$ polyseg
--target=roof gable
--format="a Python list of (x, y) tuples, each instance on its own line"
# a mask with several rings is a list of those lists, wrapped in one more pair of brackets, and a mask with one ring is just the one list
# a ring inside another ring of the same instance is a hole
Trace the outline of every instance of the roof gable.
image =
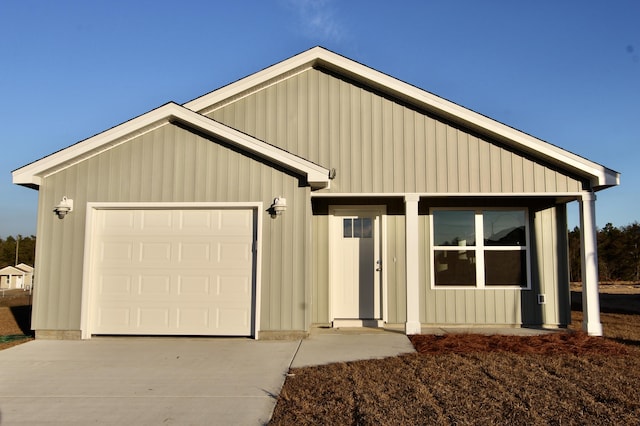
[(215, 105), (202, 113), (217, 121), (336, 171), (331, 186), (331, 193), (422, 193), (426, 194), (477, 193), (578, 193), (591, 186), (587, 177), (559, 167), (444, 119), (324, 69), (309, 68)]
[(619, 173), (477, 113), (354, 61), (320, 47), (316, 47), (184, 104), (169, 103), (115, 127), (12, 172), (14, 183), (38, 189), (43, 177), (97, 154), (114, 146), (168, 122), (178, 122), (224, 140), (240, 149), (257, 155), (307, 177), (307, 181), (313, 189), (327, 188), (329, 184), (329, 169), (204, 116), (213, 106), (233, 100), (297, 73), (313, 68), (321, 68), (342, 76), (473, 131), (488, 137), (514, 149), (588, 180), (594, 190), (618, 185), (620, 181)]
[(18, 269), (28, 273), (32, 273), (34, 270), (35, 269), (31, 266), (24, 263), (21, 263), (15, 266)]
[(28, 272), (19, 269), (13, 266), (7, 266), (1, 269), (0, 270), (0, 275), (4, 276), (11, 275), (23, 275), (27, 273)]
[(287, 169), (305, 176), (310, 186), (314, 189), (329, 187), (329, 170), (302, 158), (229, 127), (174, 103), (168, 103), (156, 109), (90, 138), (69, 147), (21, 168), (13, 171), (13, 183), (36, 188), (41, 184), (42, 177), (46, 176), (106, 150), (167, 122), (176, 122), (224, 140), (228, 143), (242, 150), (266, 159)]
[(310, 68), (323, 68), (384, 93), (471, 130), (487, 136), (543, 161), (587, 178), (595, 190), (617, 185), (620, 181), (619, 173), (558, 147), (423, 90), (323, 48), (315, 47), (306, 51), (184, 104), (185, 108), (205, 114), (212, 106), (243, 95), (257, 89), (262, 88), (296, 72), (301, 72)]

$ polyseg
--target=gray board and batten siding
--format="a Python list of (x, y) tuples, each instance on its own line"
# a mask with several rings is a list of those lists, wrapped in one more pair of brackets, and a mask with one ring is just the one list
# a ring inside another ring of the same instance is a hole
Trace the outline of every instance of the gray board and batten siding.
[[(299, 177), (278, 167), (228, 146), (221, 142), (167, 121), (162, 125), (112, 147), (44, 177), (40, 186), (39, 197), (37, 265), (39, 279), (48, 278), (37, 287), (32, 327), (37, 330), (70, 330), (73, 338), (78, 338), (81, 324), (82, 288), (86, 222), (86, 203), (91, 202), (180, 202), (184, 203), (231, 202), (262, 202), (266, 210), (278, 195), (286, 196), (290, 211), (303, 212), (309, 210), (309, 189)], [(264, 215), (261, 242), (262, 252), (260, 318), (261, 330), (303, 330), (308, 328), (309, 319), (304, 307), (308, 302), (305, 273), (308, 248), (303, 237), (308, 231), (306, 214), (286, 214), (273, 221), (265, 210)], [(66, 194), (73, 194), (75, 208), (73, 214), (61, 221), (49, 210)]]
[[(430, 250), (428, 234), (430, 215), (424, 214), (419, 215), (420, 268), (419, 272), (420, 292), (420, 322), (425, 325), (481, 325), (564, 326), (570, 323), (569, 271), (566, 256), (568, 243), (566, 233), (567, 226), (565, 205), (551, 207), (529, 208), (531, 275), (531, 288), (527, 290), (517, 288), (509, 289), (458, 289), (432, 288), (430, 281)], [(386, 216), (386, 233), (382, 241), (386, 246), (386, 258), (383, 262), (384, 279), (386, 283), (385, 295), (387, 312), (386, 321), (391, 324), (401, 324), (406, 320), (405, 216), (392, 212), (398, 201), (390, 201), (391, 213)], [(312, 323), (325, 324), (330, 322), (329, 291), (329, 215), (318, 214), (313, 217), (313, 303)], [(538, 305), (537, 294), (545, 294), (546, 300), (545, 305)]]
[[(330, 188), (318, 192), (367, 194), (418, 192), (423, 193), (514, 193), (565, 193), (573, 195), (589, 185), (583, 179), (515, 151), (487, 137), (474, 133), (399, 101), (317, 68), (309, 68), (288, 74), (202, 111), (211, 118), (314, 162), (337, 171)], [(524, 197), (517, 201), (518, 205), (529, 207), (531, 242), (531, 290), (507, 289), (462, 290), (432, 289), (429, 280), (428, 209), (421, 208), (420, 224), (421, 258), (420, 280), (421, 298), (420, 319), (423, 324), (485, 324), (564, 325), (569, 322), (568, 273), (566, 263), (557, 258), (565, 252), (566, 213), (564, 205), (545, 200)], [(387, 318), (388, 323), (403, 323), (406, 317), (404, 216), (396, 198), (387, 204), (393, 207), (387, 218), (387, 232), (383, 239), (387, 254), (385, 269)], [(314, 212), (312, 230), (313, 251), (312, 272), (313, 288), (312, 323), (329, 323), (329, 289), (328, 216), (322, 210)], [(537, 305), (538, 293), (545, 293), (547, 304)], [(342, 199), (336, 203), (361, 203), (362, 199)], [(468, 206), (482, 207), (482, 201), (467, 201)], [(446, 198), (441, 198), (439, 206), (448, 206)], [(501, 200), (507, 207), (513, 198)]]
[[(223, 143), (176, 124), (168, 123), (141, 130), (136, 136), (110, 142), (103, 149), (49, 174), (43, 174), (39, 195), (37, 271), (48, 280), (37, 287), (32, 328), (39, 330), (80, 330), (87, 202), (262, 202), (266, 209), (277, 195), (287, 197), (288, 213), (272, 221), (265, 211), (261, 241), (262, 256), (260, 318), (260, 331), (308, 330), (311, 323), (326, 323), (329, 319), (328, 215), (312, 211), (311, 191), (302, 178)], [(484, 193), (575, 194), (587, 185), (583, 180), (454, 124), (319, 68), (298, 69), (203, 111), (213, 119), (322, 166), (338, 170), (330, 188), (317, 193), (390, 194), (415, 193)], [(564, 306), (567, 269), (559, 255), (563, 254), (561, 232), (567, 225), (563, 207), (548, 206), (530, 210), (533, 290), (431, 290), (428, 281), (428, 216), (421, 210), (421, 293), (421, 322), (518, 323), (565, 324)], [(387, 255), (385, 296), (388, 323), (401, 323), (406, 319), (405, 237), (401, 198), (385, 201), (387, 208), (385, 244)], [(72, 195), (75, 205), (73, 216), (60, 222), (49, 210), (65, 195)], [(536, 285), (546, 292), (549, 302), (531, 313), (523, 306), (536, 297)], [(558, 312), (550, 298), (556, 293), (562, 310)]]
[(338, 170), (328, 192), (337, 193), (507, 193), (580, 192), (586, 184), (579, 178), (539, 162), (524, 154), (515, 152), (496, 142), (443, 121), (427, 113), (319, 69), (309, 68), (228, 100), (205, 110), (205, 115), (225, 124), (315, 163)]

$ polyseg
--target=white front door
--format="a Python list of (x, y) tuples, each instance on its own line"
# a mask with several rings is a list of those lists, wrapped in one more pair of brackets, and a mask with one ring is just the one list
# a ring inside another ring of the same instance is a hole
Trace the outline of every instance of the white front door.
[(331, 283), (332, 317), (335, 326), (337, 322), (343, 321), (345, 325), (361, 325), (370, 320), (381, 320), (381, 271), (380, 238), (381, 214), (378, 209), (342, 209), (337, 207), (332, 209), (331, 244)]

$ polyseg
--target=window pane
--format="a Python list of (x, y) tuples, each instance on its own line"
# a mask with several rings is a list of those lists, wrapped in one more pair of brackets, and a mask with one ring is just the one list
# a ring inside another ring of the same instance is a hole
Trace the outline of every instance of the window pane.
[(357, 218), (359, 219), (353, 219), (354, 225), (354, 232), (353, 234), (354, 238), (358, 238), (362, 237), (362, 219)]
[(372, 219), (370, 218), (363, 218), (361, 219), (362, 223), (362, 237), (365, 238), (372, 238)]
[(436, 250), (434, 253), (435, 259), (434, 263), (435, 267), (435, 285), (451, 285), (472, 286), (476, 286), (476, 265), (475, 250), (452, 251)]
[(437, 210), (433, 212), (434, 228), (434, 246), (475, 246), (475, 232), (474, 211), (451, 211)]
[(483, 211), (484, 242), (485, 246), (526, 246), (525, 229), (525, 211)]
[(343, 218), (343, 237), (346, 238), (351, 238), (352, 236), (352, 219), (348, 218), (350, 219), (345, 218), (344, 220)]
[(485, 285), (489, 286), (496, 285), (509, 285), (526, 286), (526, 251), (522, 250), (503, 251), (497, 250), (488, 250), (484, 252), (485, 264)]

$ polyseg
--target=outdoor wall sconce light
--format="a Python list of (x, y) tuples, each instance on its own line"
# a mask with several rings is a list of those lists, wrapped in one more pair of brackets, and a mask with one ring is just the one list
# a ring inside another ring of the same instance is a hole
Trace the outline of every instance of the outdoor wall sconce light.
[(275, 198), (271, 206), (270, 205), (271, 215), (274, 218), (281, 215), (286, 210), (287, 206), (286, 198), (280, 196), (276, 198)]
[(57, 206), (53, 209), (54, 213), (58, 216), (59, 219), (64, 219), (64, 218), (69, 212), (73, 211), (73, 199), (68, 199), (65, 195)]

